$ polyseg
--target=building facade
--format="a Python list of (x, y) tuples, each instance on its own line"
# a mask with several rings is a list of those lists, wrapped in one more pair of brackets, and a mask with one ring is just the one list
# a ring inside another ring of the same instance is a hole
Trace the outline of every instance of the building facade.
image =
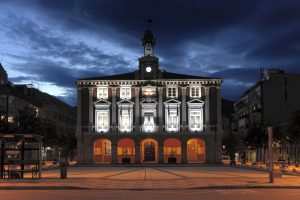
[[(38, 117), (51, 120), (56, 129), (57, 135), (62, 138), (68, 138), (68, 143), (70, 138), (75, 139), (76, 113), (76, 109), (62, 101), (53, 96), (43, 92), (35, 88), (31, 85), (26, 85), (14, 84), (9, 81), (7, 77), (7, 74), (0, 63), (0, 133), (7, 133), (11, 131), (17, 130), (18, 124), (19, 111), (27, 107), (31, 108), (35, 110)], [(44, 147), (49, 150), (53, 151), (58, 148), (63, 148), (60, 146), (55, 147)], [(74, 154), (72, 151), (70, 154)]]
[(159, 163), (221, 163), (221, 140), (222, 136), (221, 109), (221, 89), (222, 79), (178, 74), (163, 71), (159, 67), (159, 60), (154, 54), (155, 39), (151, 31), (146, 31), (142, 40), (144, 54), (139, 60), (138, 70), (128, 73), (109, 76), (80, 79), (76, 81), (78, 95), (77, 118), (77, 140), (78, 164), (136, 164)]
[[(245, 136), (251, 127), (259, 125), (263, 128), (270, 126), (277, 126), (282, 127), (286, 126), (296, 110), (300, 110), (300, 74), (290, 74), (278, 69), (269, 69), (262, 72), (262, 80), (261, 80), (243, 94), (234, 104), (235, 113), (237, 120), (238, 135), (241, 137)], [(299, 146), (291, 145), (284, 146), (280, 146), (275, 153), (275, 160), (288, 160), (292, 161), (300, 158), (300, 150)], [(261, 161), (265, 161), (267, 152), (263, 149), (251, 149), (251, 147), (246, 147), (246, 159), (252, 162)]]

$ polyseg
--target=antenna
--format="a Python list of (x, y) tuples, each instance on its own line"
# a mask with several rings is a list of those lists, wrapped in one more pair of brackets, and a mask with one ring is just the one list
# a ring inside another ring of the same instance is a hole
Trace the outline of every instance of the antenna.
[(153, 20), (149, 18), (145, 18), (144, 21), (145, 22), (144, 26), (146, 26), (148, 31), (150, 31), (150, 28), (154, 26)]

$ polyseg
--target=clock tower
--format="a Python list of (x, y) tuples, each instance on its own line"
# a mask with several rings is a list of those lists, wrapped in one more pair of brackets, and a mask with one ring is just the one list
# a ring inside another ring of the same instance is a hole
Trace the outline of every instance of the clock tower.
[(154, 48), (156, 39), (154, 37), (152, 31), (148, 30), (146, 32), (145, 30), (144, 36), (142, 39), (142, 44), (144, 48), (144, 56), (140, 58), (139, 59), (139, 74), (141, 79), (155, 79), (159, 78), (160, 71), (159, 68), (159, 60), (158, 58), (154, 56)]

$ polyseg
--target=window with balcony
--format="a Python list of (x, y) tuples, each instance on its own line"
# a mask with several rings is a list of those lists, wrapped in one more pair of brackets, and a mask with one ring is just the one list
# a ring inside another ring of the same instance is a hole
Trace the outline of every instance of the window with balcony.
[(109, 111), (107, 110), (96, 110), (96, 115), (95, 126), (96, 132), (108, 132), (109, 130), (110, 125), (109, 122)]
[(168, 86), (167, 89), (167, 97), (170, 98), (177, 98), (178, 95), (177, 88), (176, 86)]
[(200, 86), (191, 86), (190, 89), (190, 97), (193, 98), (200, 98), (201, 97)]
[(122, 132), (131, 132), (132, 128), (132, 111), (131, 109), (129, 110), (130, 109), (125, 109), (120, 111), (119, 124), (119, 130)]
[(187, 101), (188, 107), (188, 125), (189, 131), (195, 132), (196, 131), (203, 131), (203, 108), (204, 102), (198, 99), (194, 99), (188, 102)]
[(179, 131), (180, 127), (180, 104), (182, 103), (176, 100), (172, 99), (165, 102), (164, 101), (165, 109), (165, 127), (166, 131), (170, 132), (175, 131)]
[(168, 131), (177, 131), (179, 127), (178, 116), (178, 111), (176, 110), (171, 110), (170, 109), (168, 118), (167, 127)]
[(123, 100), (127, 99), (131, 99), (131, 87), (127, 87), (126, 85), (126, 87), (122, 86), (120, 89), (120, 98)]
[(144, 113), (144, 115), (143, 130), (146, 132), (151, 132), (155, 131), (155, 124), (154, 117), (154, 113), (150, 112), (152, 113)]
[(97, 99), (107, 99), (108, 97), (108, 87), (98, 87), (97, 90)]
[(191, 110), (190, 112), (189, 123), (189, 127), (191, 131), (202, 131), (203, 129), (203, 117), (202, 110), (195, 111)]

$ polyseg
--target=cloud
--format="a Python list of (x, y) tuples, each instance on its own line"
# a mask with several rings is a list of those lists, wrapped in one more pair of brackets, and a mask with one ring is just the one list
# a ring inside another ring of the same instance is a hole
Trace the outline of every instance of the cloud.
[[(177, 0), (170, 0), (154, 2), (150, 0), (111, 1), (107, 0), (100, 1), (94, 0), (87, 1), (81, 0), (32, 0), (30, 4), (25, 1), (5, 1), (0, 4), (0, 24), (3, 29), (1, 33), (0, 54), (9, 67), (8, 71), (15, 81), (45, 81), (64, 88), (62, 93), (75, 88), (74, 79), (92, 76), (111, 75), (135, 70), (138, 64), (136, 59), (143, 54), (140, 40), (145, 29), (144, 19), (149, 17), (154, 20), (153, 30), (157, 41), (155, 53), (160, 59), (162, 68), (169, 71), (192, 74), (203, 76), (217, 76), (225, 79), (223, 87), (223, 95), (233, 100), (239, 96), (252, 84), (259, 79), (259, 67), (279, 67), (289, 72), (299, 73), (300, 56), (300, 1), (261, 0), (253, 1), (226, 0), (203, 1), (193, 0), (188, 3)], [(66, 93), (61, 98), (73, 98)]]

